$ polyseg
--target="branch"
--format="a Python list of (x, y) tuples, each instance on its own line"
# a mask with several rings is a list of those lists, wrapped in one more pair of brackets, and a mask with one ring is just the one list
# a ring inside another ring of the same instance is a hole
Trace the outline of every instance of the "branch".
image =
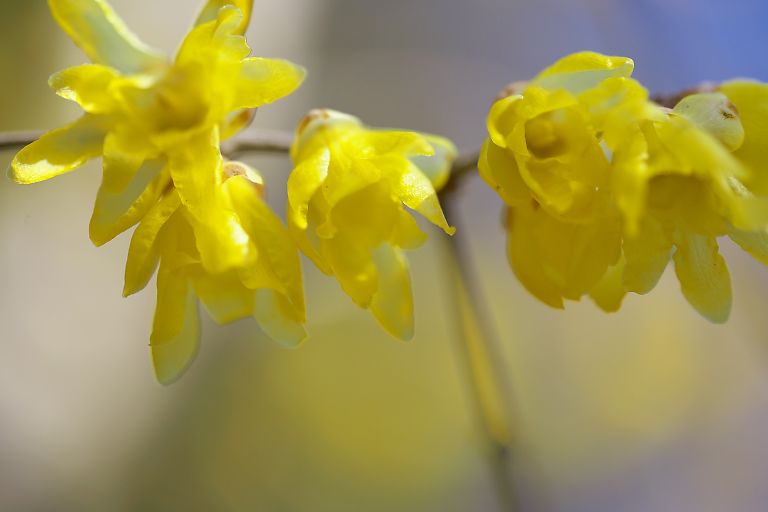
[[(276, 154), (288, 155), (293, 139), (293, 134), (289, 132), (277, 131), (261, 131), (225, 142), (222, 146), (222, 154), (231, 159), (237, 158), (247, 154)], [(441, 193), (447, 195), (457, 188), (459, 182), (476, 168), (479, 152), (475, 151), (461, 154), (454, 161), (451, 171), (451, 176)], [(39, 131), (22, 131), (18, 132), (0, 132), (0, 151), (7, 150), (17, 150), (39, 139), (44, 133)]]
[(3, 150), (19, 149), (31, 143), (40, 138), (43, 134), (43, 132), (37, 131), (20, 131), (16, 132), (0, 132), (0, 151)]

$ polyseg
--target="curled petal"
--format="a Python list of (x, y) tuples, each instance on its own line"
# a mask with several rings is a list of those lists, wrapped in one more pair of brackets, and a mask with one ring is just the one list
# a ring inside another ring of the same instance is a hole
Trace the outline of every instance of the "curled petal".
[(329, 148), (323, 148), (315, 154), (300, 162), (288, 177), (287, 190), (289, 207), (288, 212), (289, 221), (302, 230), (307, 229), (307, 218), (310, 201), (327, 177), (330, 160), (330, 152)]
[(278, 217), (255, 191), (252, 183), (243, 176), (237, 176), (226, 181), (225, 186), (245, 231), (258, 248), (260, 266), (274, 275), (281, 286), (279, 291), (284, 292), (297, 311), (297, 319), (304, 321), (304, 297), (301, 268), (297, 249), (293, 243), (287, 230)]
[(85, 115), (77, 121), (62, 128), (54, 130), (46, 134), (20, 151), (11, 163), (10, 178), (18, 184), (30, 184), (46, 180), (71, 171), (81, 166), (88, 161), (99, 156), (102, 152), (106, 131), (103, 119), (97, 116)]
[(634, 68), (634, 64), (631, 58), (616, 56), (608, 56), (592, 52), (580, 52), (564, 57), (551, 66), (542, 71), (533, 82), (536, 86), (551, 90), (564, 88), (573, 94), (578, 94), (594, 87), (604, 80), (614, 77), (630, 77)]
[(57, 22), (73, 40), (94, 63), (107, 65), (127, 74), (142, 74), (165, 65), (165, 60), (159, 53), (145, 45), (132, 33), (104, 0), (48, 0), (51, 11)]
[(478, 166), (480, 176), (487, 184), (497, 192), (507, 205), (513, 206), (531, 199), (530, 191), (520, 175), (518, 165), (513, 155), (509, 151), (498, 146), (491, 139), (486, 139), (481, 150)]
[(446, 138), (433, 135), (424, 135), (425, 138), (433, 148), (434, 153), (431, 155), (418, 155), (410, 157), (411, 162), (423, 173), (429, 178), (432, 183), (435, 190), (441, 190), (448, 180), (450, 176), (451, 167), (457, 155), (457, 150), (454, 144)]
[(294, 92), (301, 85), (307, 73), (303, 68), (285, 60), (261, 58), (247, 58), (240, 64), (239, 73), (234, 82), (234, 98), (233, 103), (228, 110), (235, 110), (245, 108), (254, 108), (271, 103)]
[(85, 64), (55, 73), (49, 80), (49, 85), (59, 96), (77, 103), (88, 113), (99, 114), (111, 112), (115, 107), (115, 101), (109, 90), (110, 86), (119, 76), (118, 72), (107, 66), (96, 64)]
[(155, 270), (159, 256), (160, 250), (158, 239), (161, 229), (182, 204), (176, 191), (172, 190), (149, 210), (143, 218), (132, 236), (129, 249), (125, 272), (124, 296), (128, 296), (139, 291), (145, 287)]
[(138, 171), (129, 185), (120, 192), (113, 193), (102, 184), (99, 190), (90, 223), (89, 228), (90, 238), (97, 247), (106, 243), (141, 220), (144, 216), (153, 206), (171, 181), (163, 161), (152, 160), (145, 163)]
[(676, 250), (673, 257), (676, 272), (683, 294), (689, 302), (698, 312), (711, 321), (717, 323), (722, 323), (726, 321), (729, 315), (731, 306), (731, 285), (729, 272), (726, 264), (719, 252), (717, 243), (714, 238), (691, 234), (678, 236), (676, 242)]
[(393, 188), (393, 192), (406, 206), (419, 213), (432, 223), (440, 228), (449, 235), (455, 234), (455, 228), (448, 225), (438, 199), (435, 189), (428, 177), (409, 161), (405, 160), (396, 164), (391, 167), (392, 172), (387, 174)]
[(249, 23), (252, 10), (253, 0), (209, 0), (201, 11), (196, 21), (196, 25), (204, 24), (217, 19), (220, 10), (224, 7), (229, 6), (233, 6), (240, 10), (242, 14), (242, 19), (237, 27), (236, 33), (240, 34), (244, 34)]

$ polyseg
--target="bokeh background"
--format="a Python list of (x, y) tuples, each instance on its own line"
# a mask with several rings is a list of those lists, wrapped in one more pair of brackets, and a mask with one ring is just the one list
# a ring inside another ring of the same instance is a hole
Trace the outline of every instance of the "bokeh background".
[[(286, 350), (267, 340), (252, 321), (221, 327), (205, 321), (202, 353), (186, 377), (168, 388), (154, 383), (147, 344), (154, 304), (153, 287), (127, 300), (120, 297), (128, 234), (97, 250), (88, 242), (87, 225), (100, 176), (97, 162), (71, 174), (28, 188), (0, 182), (0, 511), (501, 511), (484, 457), (457, 344), (448, 271), (437, 231), (428, 246), (411, 255), (417, 310), (417, 335), (411, 344), (392, 341), (328, 279), (304, 262), (311, 338), (300, 350)], [(630, 296), (619, 314), (603, 315), (588, 300), (554, 312), (527, 295), (507, 268), (498, 198), (475, 177), (464, 188), (456, 208), (489, 302), (489, 316), (500, 332), (515, 405), (516, 484), (524, 510), (570, 512), (762, 512), (768, 505), (768, 270), (727, 246), (735, 293), (733, 318), (723, 327), (708, 324), (687, 306), (670, 271), (649, 297)], [(331, 107), (356, 114), (372, 125), (409, 128), (445, 134), (467, 149), (480, 145), (488, 103), (504, 83), (527, 78), (565, 53), (586, 49), (634, 57), (637, 77), (655, 92), (670, 92), (703, 81), (747, 76), (768, 81), (768, 2), (757, 0), (257, 0), (249, 37), (257, 55), (289, 58), (308, 67), (309, 79), (296, 95), (260, 110), (253, 128), (289, 129), (311, 107)], [(0, 130), (53, 128), (74, 117), (78, 109), (50, 93), (46, 80), (53, 71), (84, 62), (84, 57), (54, 24), (43, 0), (0, 0)], [(171, 53), (183, 36), (201, 3), (197, 0), (111, 0), (114, 7), (144, 40)], [(270, 202), (282, 212), (287, 161), (279, 156), (252, 160), (267, 176)]]

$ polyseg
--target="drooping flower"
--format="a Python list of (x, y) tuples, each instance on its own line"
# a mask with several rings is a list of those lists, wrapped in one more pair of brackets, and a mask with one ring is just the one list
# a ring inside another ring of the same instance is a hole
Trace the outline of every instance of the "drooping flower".
[[(672, 261), (685, 298), (704, 316), (719, 323), (727, 318), (732, 300), (728, 270), (718, 251), (717, 238), (726, 234), (744, 240), (743, 246), (764, 256), (764, 229), (768, 224), (768, 211), (754, 172), (739, 152), (751, 132), (756, 146), (766, 139), (759, 134), (764, 123), (758, 115), (751, 116), (753, 126), (742, 125), (738, 112), (722, 94), (685, 97), (674, 110), (664, 109), (651, 102), (645, 89), (630, 77), (633, 62), (626, 58), (583, 53), (566, 57), (541, 74), (522, 90), (494, 103), (488, 121), (489, 135), (479, 161), (480, 174), (507, 203), (508, 254), (511, 266), (525, 287), (547, 304), (562, 308), (564, 298), (577, 300), (588, 293), (604, 310), (618, 310), (625, 292), (646, 293), (655, 287), (668, 263)], [(750, 111), (766, 108), (764, 99), (759, 107), (751, 104)], [(750, 156), (756, 170), (757, 158)]]
[(368, 129), (355, 117), (329, 110), (311, 111), (299, 125), (291, 153), (295, 167), (288, 181), (288, 224), (300, 248), (324, 273), (335, 276), (343, 289), (358, 306), (369, 309), (388, 332), (401, 339), (411, 339), (413, 332), (413, 306), (408, 262), (402, 250), (416, 248), (425, 241), (426, 236), (407, 209), (414, 210), (450, 235), (454, 230), (446, 223), (435, 189), (445, 184), (456, 151), (452, 143), (440, 137), (410, 132)]
[(126, 295), (143, 288), (159, 260), (158, 303), (152, 337), (153, 356), (159, 379), (168, 382), (187, 366), (197, 346), (197, 297), (217, 321), (224, 322), (253, 314), (268, 334), (283, 342), (296, 343), (303, 338), (304, 309), (297, 252), (285, 229), (249, 184), (246, 175), (227, 179), (219, 143), (248, 125), (255, 109), (289, 94), (303, 82), (304, 70), (288, 61), (248, 57), (250, 50), (243, 36), (251, 14), (252, 0), (209, 0), (172, 62), (143, 44), (132, 34), (104, 0), (48, 0), (53, 17), (93, 62), (53, 74), (49, 83), (58, 95), (78, 103), (85, 112), (78, 121), (49, 133), (22, 150), (11, 163), (10, 178), (21, 184), (35, 183), (74, 170), (93, 158), (103, 156), (103, 176), (90, 224), (90, 237), (99, 246), (140, 222), (133, 238), (126, 273)]
[(236, 228), (240, 233), (237, 243), (243, 247), (244, 258), (240, 265), (220, 272), (212, 272), (204, 266), (194, 227), (195, 217), (182, 202), (177, 189), (171, 189), (149, 210), (133, 233), (126, 266), (124, 295), (128, 296), (144, 288), (159, 264), (157, 283), (157, 305), (150, 342), (156, 375), (163, 384), (172, 381), (185, 370), (196, 354), (199, 338), (198, 299), (217, 323), (226, 323), (253, 316), (270, 337), (289, 346), (297, 346), (306, 336), (304, 329), (305, 314), (301, 271), (297, 250), (286, 228), (262, 199), (263, 181), (258, 173), (241, 163), (227, 162), (220, 167), (224, 182), (208, 193), (218, 195), (220, 203), (237, 223)]
[(507, 203), (508, 257), (513, 270), (525, 287), (539, 299), (554, 307), (562, 307), (564, 298), (577, 300), (592, 289), (609, 267), (618, 261), (621, 251), (620, 215), (611, 197), (611, 163), (605, 147), (617, 146), (626, 134), (626, 122), (644, 113), (647, 92), (631, 78), (632, 60), (583, 52), (565, 58), (544, 71), (532, 81), (494, 103), (488, 118), (489, 138), (485, 141), (478, 164), (481, 176)]

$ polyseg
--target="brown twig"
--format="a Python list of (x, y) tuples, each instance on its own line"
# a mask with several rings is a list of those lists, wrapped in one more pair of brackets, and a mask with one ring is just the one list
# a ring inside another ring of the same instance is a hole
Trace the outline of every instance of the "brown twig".
[(0, 132), (0, 150), (6, 150), (17, 149), (27, 145), (41, 137), (44, 132), (34, 131), (19, 131), (17, 132)]
[[(222, 154), (229, 158), (234, 159), (249, 154), (289, 154), (293, 138), (293, 134), (289, 132), (275, 131), (261, 131), (248, 134), (226, 142), (222, 146)], [(459, 154), (453, 164), (450, 177), (441, 194), (445, 195), (455, 189), (462, 180), (476, 168), (478, 157), (478, 151)], [(33, 142), (42, 136), (43, 132), (35, 131), (0, 132), (0, 150), (17, 150)]]

